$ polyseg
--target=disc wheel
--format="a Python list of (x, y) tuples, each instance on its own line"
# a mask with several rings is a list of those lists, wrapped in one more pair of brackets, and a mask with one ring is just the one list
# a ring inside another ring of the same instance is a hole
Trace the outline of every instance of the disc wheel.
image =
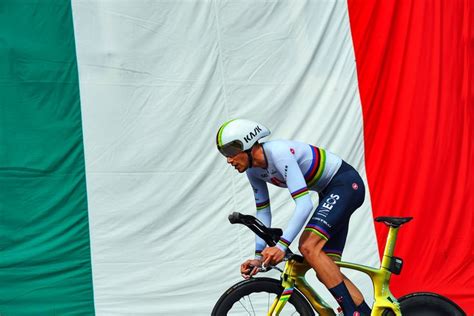
[[(465, 316), (466, 314), (459, 306), (447, 298), (434, 293), (424, 292), (414, 293), (406, 295), (398, 299), (400, 304), (401, 310), (403, 316), (448, 316), (446, 315), (455, 316)], [(393, 316), (395, 315), (392, 310), (385, 310), (382, 315), (385, 316)]]

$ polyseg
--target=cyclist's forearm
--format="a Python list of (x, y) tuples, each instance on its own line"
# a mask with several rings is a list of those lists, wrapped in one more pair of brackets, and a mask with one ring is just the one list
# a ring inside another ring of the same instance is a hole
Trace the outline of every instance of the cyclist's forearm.
[[(263, 205), (264, 207), (260, 207), (260, 209), (257, 205), (257, 212), (256, 216), (265, 226), (270, 227), (271, 227), (271, 211), (269, 202), (268, 202)], [(266, 246), (266, 242), (262, 239), (260, 237), (256, 236), (255, 257), (257, 259), (261, 259), (261, 252)]]
[(295, 210), (281, 238), (277, 245), (277, 247), (283, 251), (286, 251), (290, 243), (294, 240), (305, 224), (312, 210), (313, 206), (309, 193), (295, 200), (296, 204)]

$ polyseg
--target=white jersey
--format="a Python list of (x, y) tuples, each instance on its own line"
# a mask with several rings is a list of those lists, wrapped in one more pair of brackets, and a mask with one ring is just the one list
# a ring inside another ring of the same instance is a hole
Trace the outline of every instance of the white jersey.
[[(325, 150), (302, 142), (283, 140), (274, 140), (262, 144), (267, 165), (267, 168), (248, 168), (247, 175), (254, 191), (257, 209), (257, 216), (265, 225), (270, 226), (271, 222), (270, 202), (266, 183), (271, 183), (280, 187), (287, 187), (296, 204), (295, 211), (278, 245), (280, 249), (285, 250), (301, 229), (305, 223), (313, 207), (308, 190), (320, 192), (326, 187), (338, 170), (342, 163), (342, 159), (336, 155)], [(257, 237), (256, 249), (257, 253), (265, 247), (265, 242)]]

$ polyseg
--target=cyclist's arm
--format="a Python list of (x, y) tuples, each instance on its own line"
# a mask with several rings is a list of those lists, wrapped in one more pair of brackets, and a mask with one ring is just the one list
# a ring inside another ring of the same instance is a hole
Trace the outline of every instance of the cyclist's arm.
[(289, 149), (284, 148), (273, 154), (277, 156), (274, 158), (275, 166), (284, 177), (289, 191), (295, 202), (295, 210), (281, 238), (277, 245), (277, 247), (283, 251), (285, 251), (301, 230), (306, 222), (313, 208), (313, 204), (303, 175), (295, 158)]
[[(247, 173), (248, 178), (253, 190), (256, 204), (256, 216), (262, 223), (268, 227), (271, 227), (271, 214), (270, 203), (267, 184), (264, 181), (253, 176), (248, 172)], [(264, 240), (257, 236), (256, 235), (255, 258), (260, 260), (262, 257), (261, 253), (266, 246), (266, 244)]]

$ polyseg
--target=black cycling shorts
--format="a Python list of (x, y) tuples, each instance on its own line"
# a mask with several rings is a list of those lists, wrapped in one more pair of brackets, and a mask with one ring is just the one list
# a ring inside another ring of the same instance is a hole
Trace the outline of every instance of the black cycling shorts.
[(328, 255), (336, 257), (336, 259), (340, 259), (345, 245), (348, 232), (349, 222), (350, 217), (354, 211), (362, 205), (365, 197), (365, 187), (363, 181), (357, 171), (351, 166), (343, 161), (341, 166), (333, 178), (324, 190), (319, 193), (319, 204), (304, 230), (314, 233), (321, 237), (327, 241), (322, 250)]

